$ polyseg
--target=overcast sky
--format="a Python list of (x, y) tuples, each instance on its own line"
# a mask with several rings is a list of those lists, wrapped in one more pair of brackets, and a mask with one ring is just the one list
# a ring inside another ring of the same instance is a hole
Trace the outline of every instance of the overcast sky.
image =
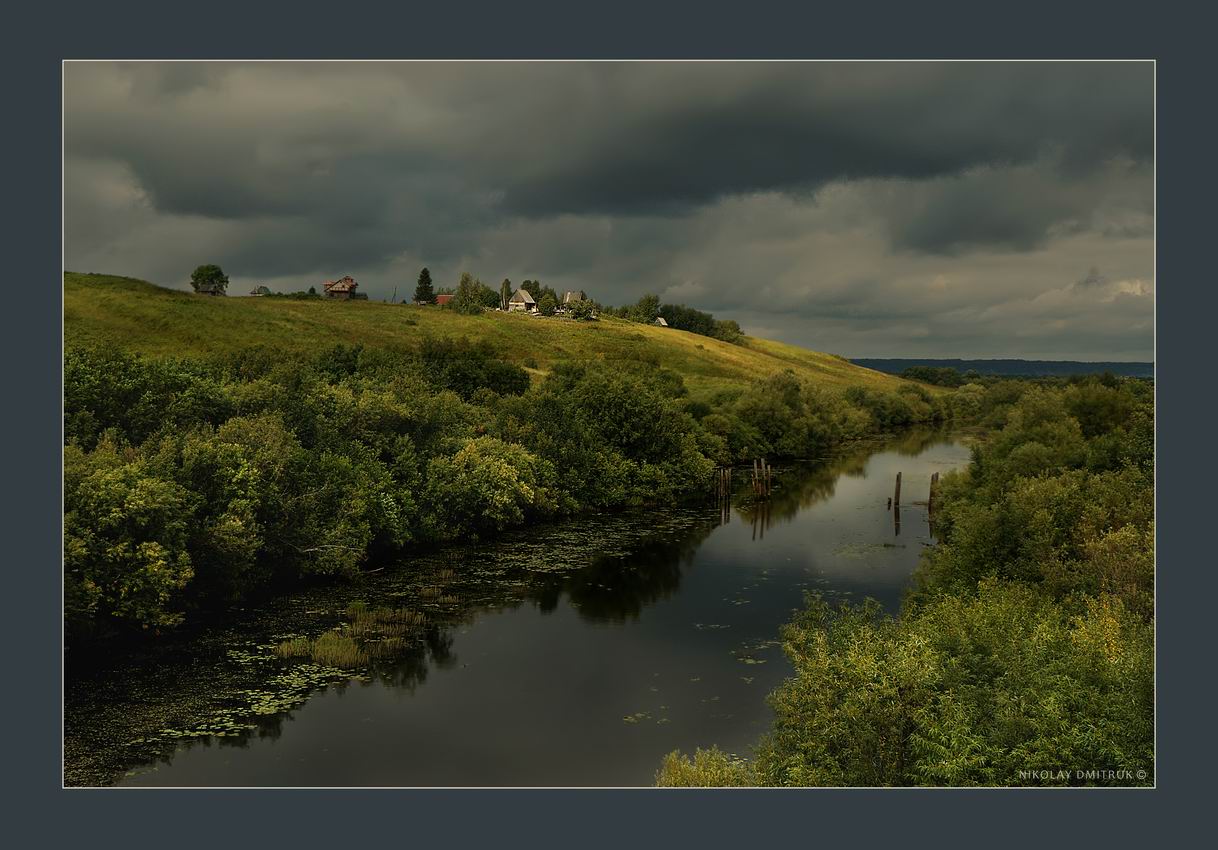
[(291, 292), (351, 273), (373, 299), (409, 296), (422, 265), (444, 286), (467, 270), (489, 284), (535, 278), (560, 290), (579, 287), (607, 305), (630, 302), (647, 292), (740, 321), (746, 332), (849, 356), (932, 356), (1150, 360), (1153, 352), (1153, 66), (1141, 63), (70, 63), (65, 66), (65, 248), (67, 269), (129, 275), (184, 289), (195, 265), (218, 262), (231, 277), (230, 294), (243, 294), (259, 283)]

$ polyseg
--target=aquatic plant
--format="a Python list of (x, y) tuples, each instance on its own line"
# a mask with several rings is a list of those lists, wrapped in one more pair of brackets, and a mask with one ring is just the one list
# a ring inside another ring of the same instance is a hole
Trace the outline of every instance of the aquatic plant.
[(275, 649), (275, 654), (283, 658), (288, 658), (306, 656), (311, 655), (313, 641), (306, 637), (301, 636), (297, 636), (284, 641), (277, 645)]
[(324, 633), (313, 642), (310, 655), (317, 663), (345, 669), (356, 668), (367, 665), (369, 656), (351, 635), (337, 630), (333, 630)]

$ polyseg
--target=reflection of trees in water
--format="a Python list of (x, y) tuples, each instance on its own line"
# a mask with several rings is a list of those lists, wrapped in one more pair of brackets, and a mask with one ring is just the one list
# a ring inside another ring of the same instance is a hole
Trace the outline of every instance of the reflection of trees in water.
[(638, 617), (644, 608), (674, 593), (679, 587), (683, 571), (691, 563), (695, 552), (716, 526), (709, 523), (690, 530), (679, 538), (657, 539), (645, 542), (628, 555), (605, 555), (594, 557), (589, 566), (564, 576), (547, 576), (527, 592), (543, 612), (553, 612), (565, 592), (581, 618), (594, 621), (621, 621)]
[(815, 464), (802, 464), (779, 469), (777, 484), (769, 501), (738, 501), (735, 509), (745, 522), (754, 525), (754, 539), (760, 539), (774, 523), (791, 521), (799, 512), (833, 497), (838, 480), (844, 477), (860, 477), (865, 475), (868, 461), (879, 452), (892, 451), (903, 456), (917, 456), (932, 446), (951, 442), (949, 432), (939, 429), (915, 429), (899, 435), (881, 444), (866, 442), (845, 448), (823, 462)]
[(429, 669), (434, 666), (440, 669), (449, 669), (457, 663), (457, 657), (453, 652), (454, 636), (452, 627), (448, 625), (432, 625), (425, 629), (421, 636), (399, 654), (377, 658), (370, 669), (373, 678), (388, 686), (412, 692), (426, 681)]
[(919, 429), (910, 430), (902, 433), (884, 446), (885, 450), (893, 451), (903, 456), (916, 456), (936, 445), (950, 443), (951, 439), (949, 430), (943, 429)]
[(735, 509), (745, 522), (754, 525), (754, 538), (759, 539), (774, 522), (790, 522), (800, 511), (834, 496), (837, 479), (844, 475), (860, 475), (864, 471), (867, 458), (874, 453), (874, 448), (870, 450), (860, 449), (834, 457), (823, 463), (780, 468), (776, 476), (777, 484), (769, 500), (752, 501), (747, 498), (737, 502)]
[[(565, 593), (582, 619), (599, 622), (619, 622), (637, 618), (645, 608), (676, 593), (696, 551), (725, 517), (699, 514), (682, 526), (664, 528), (660, 518), (612, 516), (579, 522), (577, 534), (556, 528), (552, 534), (524, 533), (472, 551), (465, 559), (455, 558), (452, 549), (420, 561), (414, 570), (386, 574), (378, 592), (410, 606), (418, 603), (404, 594), (418, 582), (418, 567), (435, 562), (434, 567), (459, 562), (457, 579), (444, 589), (460, 600), (440, 616), (429, 615), (428, 625), (397, 653), (375, 657), (368, 671), (373, 681), (410, 692), (426, 682), (431, 665), (443, 669), (458, 663), (453, 651), (456, 625), (491, 610), (511, 608), (531, 600), (542, 612), (556, 611)], [(864, 475), (869, 458), (884, 450), (911, 457), (950, 439), (943, 430), (908, 431), (884, 443), (868, 442), (849, 447), (820, 463), (795, 465), (781, 470), (771, 500), (753, 503), (737, 500), (733, 508), (742, 521), (755, 524), (754, 536), (759, 539), (774, 522), (789, 522), (797, 513), (833, 496), (840, 477)], [(375, 597), (377, 592), (366, 586), (360, 589), (324, 589), (299, 607), (283, 605), (277, 616), (272, 605), (262, 612), (268, 632), (300, 629), (302, 608), (340, 612), (354, 598)], [(247, 747), (253, 740), (276, 740), (295, 711), (290, 711), (248, 719), (255, 726), (236, 735), (180, 739), (173, 744), (180, 752), (200, 746)], [(155, 689), (163, 699), (174, 700), (174, 691), (197, 688), (200, 677), (180, 676), (182, 659), (163, 665), (174, 673)], [(341, 694), (349, 687), (367, 687), (368, 681), (354, 679), (322, 685), (313, 694), (332, 688)], [(461, 577), (466, 561), (480, 570), (465, 589)], [(135, 664), (126, 673), (145, 682), (158, 680)], [(119, 746), (111, 756), (119, 769), (132, 765)], [(135, 763), (172, 762), (172, 754), (148, 755)], [(530, 568), (540, 559), (557, 572), (537, 573)], [(219, 646), (240, 636), (241, 629), (232, 636), (211, 638)], [(900, 513), (893, 511), (894, 532), (899, 534)], [(747, 486), (742, 479), (736, 495), (743, 496)], [(614, 554), (595, 554), (613, 548), (619, 548)], [(130, 684), (125, 675), (117, 681)]]

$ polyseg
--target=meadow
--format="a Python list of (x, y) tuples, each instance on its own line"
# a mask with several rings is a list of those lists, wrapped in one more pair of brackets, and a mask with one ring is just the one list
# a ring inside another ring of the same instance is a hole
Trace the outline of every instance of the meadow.
[(370, 301), (295, 300), (290, 298), (208, 297), (168, 289), (133, 278), (68, 272), (64, 277), (64, 318), (66, 343), (119, 348), (147, 355), (185, 357), (210, 355), (258, 344), (286, 351), (314, 351), (338, 344), (355, 344), (401, 352), (414, 351), (425, 337), (471, 338), (486, 342), (500, 358), (524, 367), (537, 380), (559, 362), (594, 360), (641, 360), (658, 364), (681, 374), (692, 398), (707, 400), (723, 390), (740, 389), (752, 382), (788, 368), (800, 379), (828, 387), (860, 386), (891, 391), (906, 383), (899, 378), (854, 365), (843, 358), (775, 341), (747, 337), (745, 345), (735, 345), (705, 336), (604, 316), (594, 323), (498, 312), (472, 316), (438, 308)]

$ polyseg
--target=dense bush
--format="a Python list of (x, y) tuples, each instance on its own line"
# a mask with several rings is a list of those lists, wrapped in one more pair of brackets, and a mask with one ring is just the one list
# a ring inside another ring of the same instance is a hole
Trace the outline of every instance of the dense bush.
[(907, 412), (900, 422), (933, 421), (942, 405), (919, 389), (912, 396), (869, 393), (860, 407), (846, 395), (805, 385), (788, 371), (708, 403), (690, 401), (682, 376), (653, 362), (626, 361), (559, 364), (534, 388), (525, 369), (501, 360), (485, 342), (426, 338), (409, 353), (346, 344), (303, 355), (260, 346), (199, 361), (142, 358), (114, 351), (71, 349), (65, 354), (65, 612), (70, 640), (116, 631), (173, 626), (192, 610), (224, 605), (294, 582), (355, 575), (369, 559), (392, 555), (412, 545), (487, 536), (507, 527), (586, 509), (663, 502), (705, 492), (716, 465), (757, 457), (806, 457), (891, 424), (872, 410), (889, 403)]

